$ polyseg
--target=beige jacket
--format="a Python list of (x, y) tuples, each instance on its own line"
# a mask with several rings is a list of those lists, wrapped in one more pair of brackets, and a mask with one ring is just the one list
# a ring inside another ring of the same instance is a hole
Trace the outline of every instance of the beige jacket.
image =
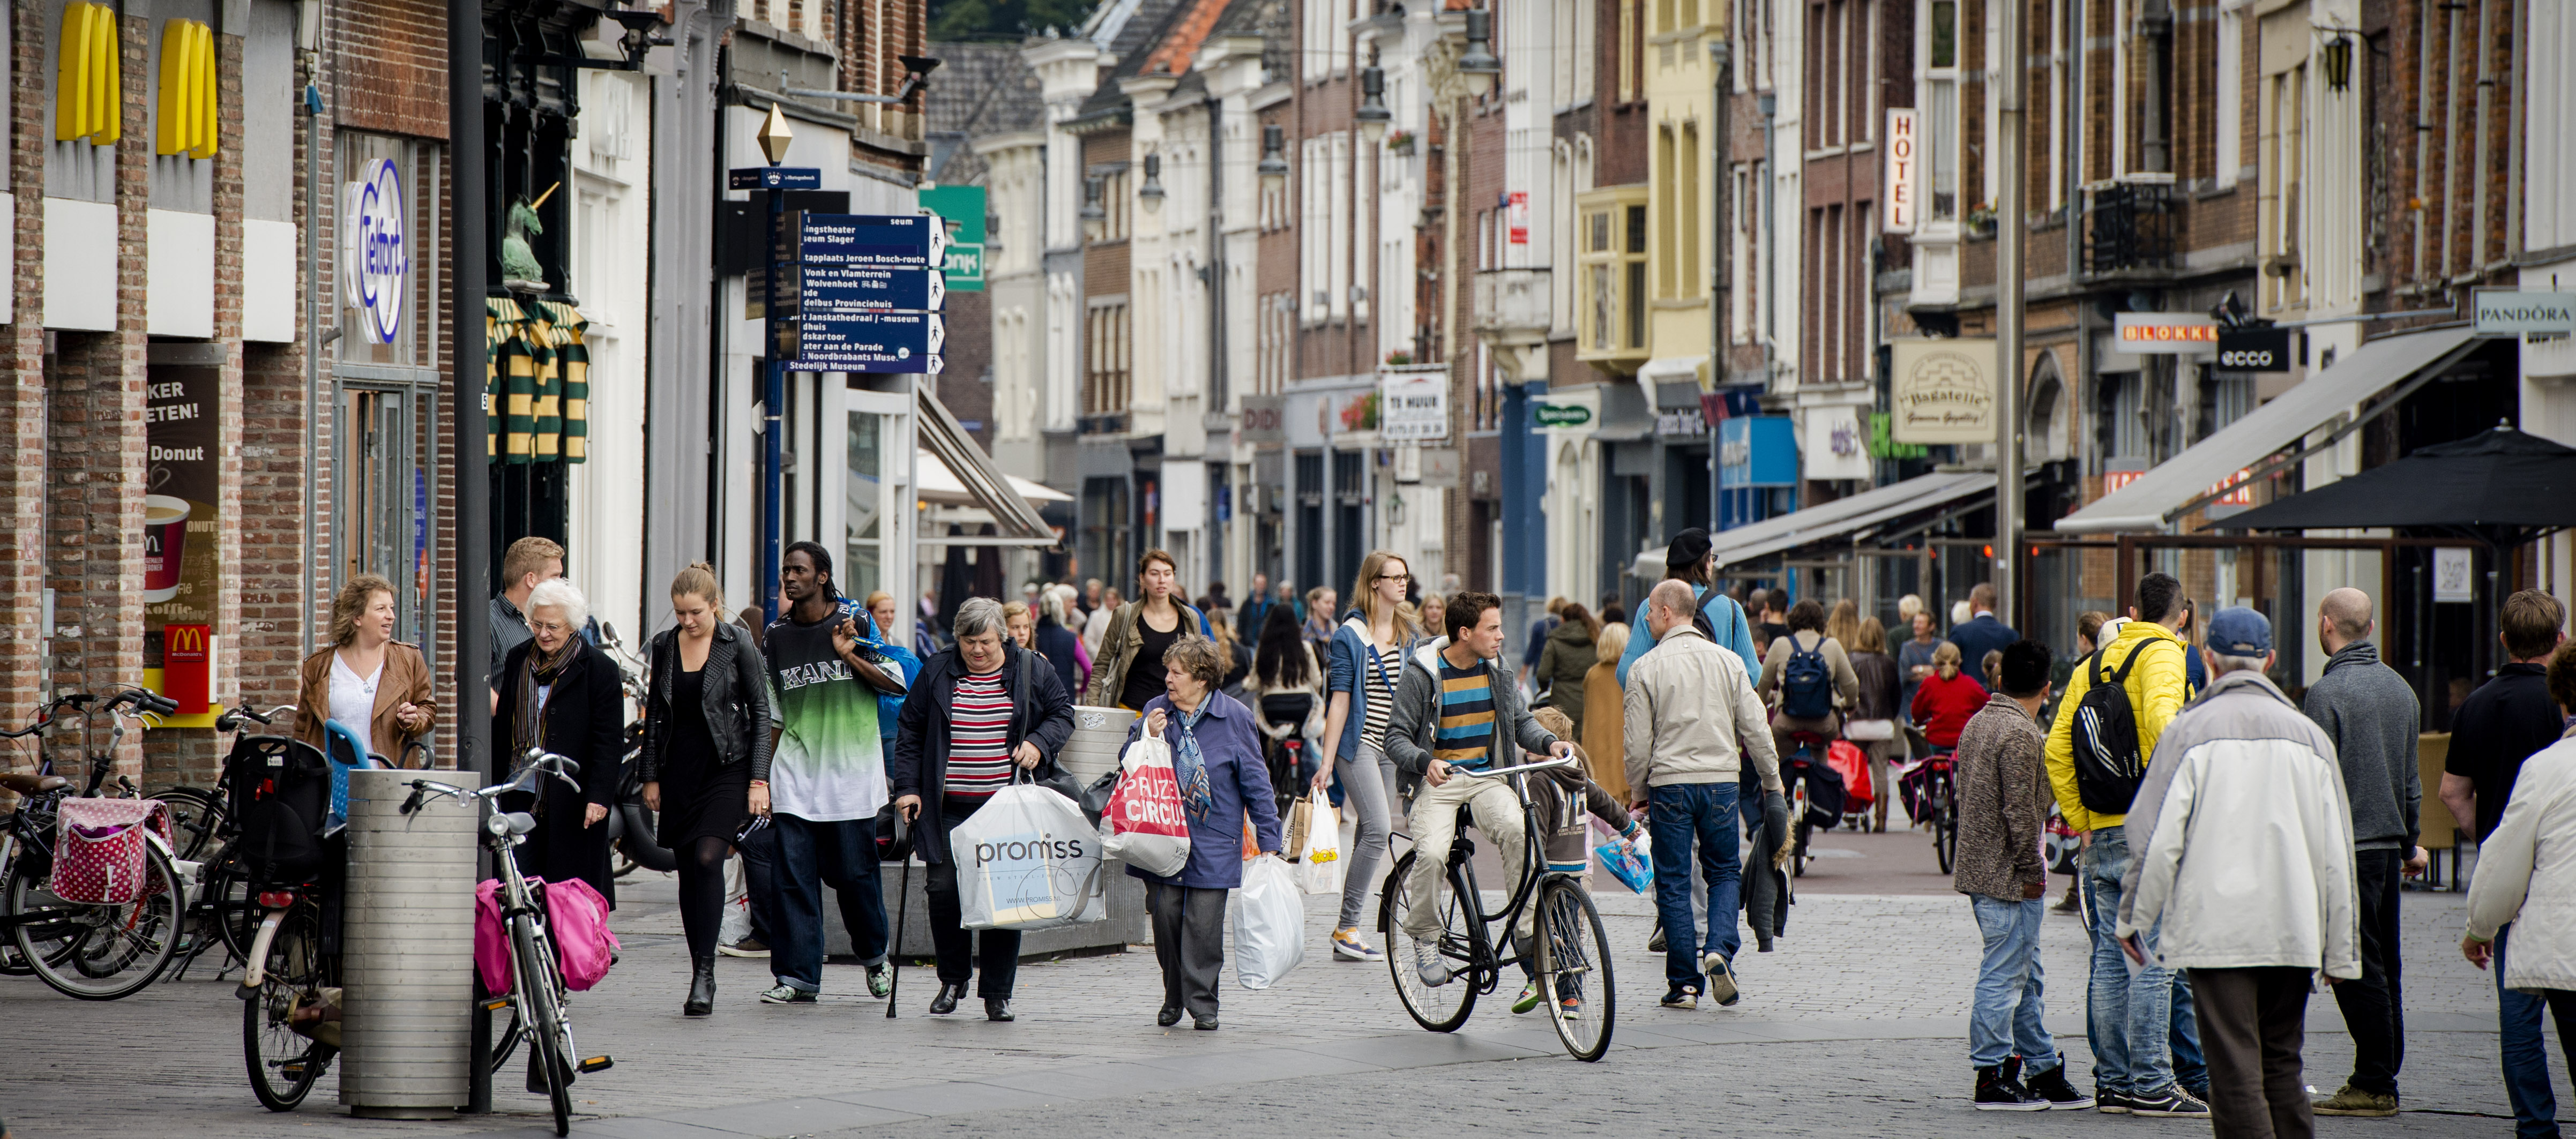
[(1765, 710), (1741, 662), (1733, 652), (1720, 648), (1686, 622), (1669, 629), (1655, 648), (1632, 666), (1625, 688), (1622, 713), (1626, 776), (1632, 795), (1643, 797), (1655, 786), (1736, 781), (1740, 776), (1742, 755), (1749, 751), (1766, 791), (1782, 791), (1777, 755)]
[(1820, 633), (1802, 630), (1774, 641), (1765, 659), (1756, 690), (1765, 701), (1777, 698), (1786, 664), (1793, 651), (1817, 648), (1821, 641), (1821, 652), (1830, 675), (1837, 709), (1849, 709), (1859, 704), (1860, 692), (1858, 679), (1841, 642)]

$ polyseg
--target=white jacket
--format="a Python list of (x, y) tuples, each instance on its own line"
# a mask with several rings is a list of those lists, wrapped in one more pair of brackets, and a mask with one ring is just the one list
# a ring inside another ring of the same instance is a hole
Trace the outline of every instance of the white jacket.
[(2505, 986), (2519, 990), (2576, 989), (2576, 730), (2525, 761), (2515, 782), (2505, 812), (2494, 833), (2483, 839), (2468, 903), (2467, 933), (2483, 939), (2494, 940), (2501, 925), (2512, 923), (2513, 931), (2505, 963)]
[(2361, 976), (2351, 815), (2332, 741), (2261, 673), (2237, 670), (2218, 677), (2173, 720), (2158, 740), (2149, 770), (2126, 816), (2131, 864), (2125, 879), (2117, 937), (2163, 923), (2157, 946), (2159, 963), (2169, 968), (2300, 967), (2347, 979)]

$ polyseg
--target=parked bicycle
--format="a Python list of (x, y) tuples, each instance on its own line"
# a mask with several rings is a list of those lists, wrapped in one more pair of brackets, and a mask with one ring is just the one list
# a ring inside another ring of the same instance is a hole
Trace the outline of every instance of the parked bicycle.
[[(1579, 876), (1546, 871), (1541, 851), (1543, 830), (1524, 777), (1578, 762), (1568, 756), (1484, 773), (1452, 768), (1450, 777), (1506, 779), (1521, 803), (1526, 843), (1511, 895), (1500, 911), (1486, 912), (1471, 862), (1473, 829), (1463, 818), (1448, 852), (1446, 871), (1432, 901), (1442, 926), (1435, 950), (1451, 964), (1451, 979), (1435, 987), (1424, 982), (1413, 956), (1394, 948), (1403, 942), (1402, 919), (1411, 905), (1405, 886), (1414, 860), (1424, 853), (1418, 846), (1398, 859), (1385, 881), (1378, 927), (1399, 997), (1416, 1023), (1434, 1032), (1453, 1032), (1468, 1020), (1478, 996), (1493, 993), (1508, 966), (1528, 964), (1540, 983), (1543, 1002), (1563, 1046), (1577, 1060), (1597, 1061), (1608, 1049), (1615, 1018), (1612, 963), (1599, 915)], [(1535, 934), (1528, 950), (1505, 953), (1497, 948), (1493, 927), (1499, 926), (1507, 936), (1525, 906), (1535, 906)]]
[[(168, 841), (145, 825), (140, 873), (124, 902), (76, 902), (53, 893), (53, 876), (62, 804), (74, 797), (68, 780), (54, 774), (51, 756), (43, 757), (37, 774), (7, 776), (0, 784), (22, 795), (0, 846), (0, 926), (8, 930), (16, 958), (10, 965), (30, 971), (59, 993), (85, 1000), (115, 1000), (145, 989), (168, 968), (180, 939), (188, 886)], [(140, 688), (124, 690), (102, 701), (90, 693), (58, 698), (24, 728), (0, 733), (0, 739), (42, 736), (67, 711), (82, 718), (85, 738), (92, 714), (106, 714), (112, 722), (107, 748), (88, 752), (88, 777), (77, 798), (95, 798), (111, 772), (130, 719), (176, 711), (176, 703)]]
[(568, 993), (548, 928), (543, 894), (521, 874), (511, 853), (537, 825), (534, 816), (524, 812), (499, 812), (492, 806), (499, 796), (513, 792), (537, 793), (549, 776), (579, 791), (572, 761), (562, 755), (532, 750), (527, 767), (511, 782), (473, 791), (425, 779), (411, 781), (412, 793), (401, 809), (406, 814), (416, 811), (433, 794), (478, 801), (484, 807), (483, 832), (501, 872), (500, 910), (509, 943), (512, 986), (507, 998), (517, 1019), (513, 1032), (524, 1033), (536, 1051), (533, 1057), (550, 1099), (557, 1136), (568, 1134), (571, 1110), (568, 1090), (578, 1075), (594, 1073), (614, 1066), (608, 1055), (577, 1059), (571, 1028)]

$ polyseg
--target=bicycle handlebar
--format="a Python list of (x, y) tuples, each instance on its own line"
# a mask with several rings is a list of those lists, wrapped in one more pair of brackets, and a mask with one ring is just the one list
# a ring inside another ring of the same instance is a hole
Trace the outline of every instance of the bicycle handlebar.
[(1497, 778), (1512, 774), (1530, 773), (1570, 767), (1577, 763), (1576, 758), (1570, 755), (1533, 763), (1527, 763), (1478, 771), (1451, 766), (1448, 774), (1484, 778)]
[(572, 761), (566, 756), (531, 747), (529, 765), (510, 781), (475, 790), (469, 790), (433, 780), (417, 779), (411, 782), (413, 793), (402, 806), (401, 813), (408, 814), (419, 809), (427, 794), (440, 794), (458, 798), (472, 798), (490, 801), (502, 794), (514, 791), (536, 791), (542, 778), (551, 776), (578, 793), (582, 785), (571, 775)]

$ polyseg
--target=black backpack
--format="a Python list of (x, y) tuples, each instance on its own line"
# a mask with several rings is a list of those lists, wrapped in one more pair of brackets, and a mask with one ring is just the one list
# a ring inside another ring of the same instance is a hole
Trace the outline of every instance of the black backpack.
[(2148, 757), (2142, 754), (2136, 719), (2124, 684), (2142, 651), (2155, 640), (2151, 637), (2134, 646), (2116, 673), (2105, 676), (2103, 666), (2108, 645), (2096, 650), (2085, 666), (2090, 687), (2080, 698), (2070, 730), (2072, 762), (2080, 802), (2089, 811), (2106, 814), (2126, 814), (2144, 777)]
[(1801, 648), (1793, 635), (1789, 638), (1792, 650), (1783, 667), (1781, 716), (1808, 719), (1820, 718), (1831, 714), (1833, 691), (1831, 675), (1822, 651), (1824, 639), (1820, 636), (1814, 648)]
[(322, 752), (298, 740), (275, 736), (245, 736), (237, 743), (227, 762), (231, 816), (240, 833), (235, 846), (254, 886), (297, 885), (313, 880), (324, 870), (324, 830), (331, 797), (331, 767)]

